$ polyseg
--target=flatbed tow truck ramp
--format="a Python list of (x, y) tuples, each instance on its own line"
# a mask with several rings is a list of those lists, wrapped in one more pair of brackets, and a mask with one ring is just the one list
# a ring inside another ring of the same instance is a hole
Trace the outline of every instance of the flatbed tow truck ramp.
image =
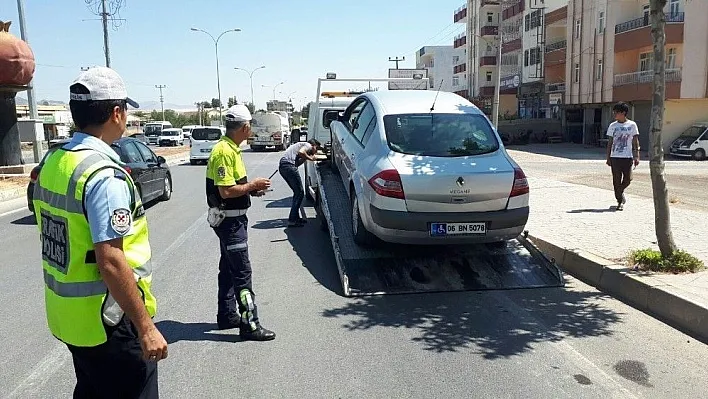
[(344, 296), (350, 296), (479, 290), (521, 289), (564, 286), (564, 279), (561, 271), (552, 260), (548, 259), (523, 236), (507, 242), (505, 246), (476, 245), (462, 246), (417, 246), (390, 244), (386, 243), (369, 248), (363, 248), (354, 243), (351, 228), (351, 214), (348, 196), (339, 176), (332, 168), (328, 159), (318, 162), (315, 169), (318, 187), (315, 193), (315, 209), (322, 228), (326, 228), (329, 232), (342, 285)]

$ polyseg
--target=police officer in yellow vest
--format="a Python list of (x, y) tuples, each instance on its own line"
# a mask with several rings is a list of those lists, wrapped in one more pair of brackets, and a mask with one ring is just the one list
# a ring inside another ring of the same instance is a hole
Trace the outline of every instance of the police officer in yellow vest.
[(73, 119), (78, 129), (70, 142), (47, 157), (39, 175), (34, 195), (34, 207), (41, 238), (46, 311), (49, 328), (54, 336), (65, 343), (71, 352), (77, 381), (73, 398), (158, 398), (157, 361), (167, 357), (167, 343), (152, 321), (156, 308), (156, 300), (151, 291), (151, 251), (144, 208), (131, 176), (121, 167), (122, 163), (109, 144), (121, 137), (126, 129), (127, 105), (138, 106), (128, 95), (123, 81), (115, 71), (104, 67), (95, 67), (83, 72), (70, 87), (70, 107)]
[(262, 177), (249, 181), (239, 145), (248, 138), (251, 132), (250, 124), (251, 114), (244, 104), (236, 104), (227, 111), (225, 117), (226, 133), (213, 148), (208, 163), (206, 177), (206, 192), (209, 209), (209, 223), (219, 238), (221, 255), (219, 264), (217, 325), (221, 329), (239, 328), (242, 339), (261, 341), (273, 340), (276, 334), (260, 326), (252, 284), (252, 271), (249, 258), (247, 228), (248, 220), (246, 213), (251, 204), (250, 196), (262, 196), (270, 186), (270, 181)]

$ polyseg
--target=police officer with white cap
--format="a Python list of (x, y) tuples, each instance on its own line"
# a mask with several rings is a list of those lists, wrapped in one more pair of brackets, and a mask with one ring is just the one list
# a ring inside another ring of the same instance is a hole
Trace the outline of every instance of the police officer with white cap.
[(252, 118), (248, 108), (242, 104), (236, 104), (227, 111), (225, 117), (226, 133), (214, 147), (209, 158), (206, 175), (206, 192), (209, 209), (208, 221), (219, 238), (221, 254), (218, 278), (218, 306), (217, 321), (219, 329), (239, 328), (242, 339), (261, 341), (273, 340), (276, 334), (260, 326), (252, 284), (252, 271), (248, 253), (247, 218), (246, 213), (251, 204), (250, 196), (263, 196), (271, 184), (269, 179), (259, 178), (249, 181), (239, 145), (250, 136), (251, 130), (250, 122)]

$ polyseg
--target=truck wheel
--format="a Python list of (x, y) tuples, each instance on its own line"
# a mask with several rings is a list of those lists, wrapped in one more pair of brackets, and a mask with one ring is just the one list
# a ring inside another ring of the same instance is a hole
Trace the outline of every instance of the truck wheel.
[(356, 194), (353, 193), (351, 198), (352, 222), (352, 230), (354, 241), (358, 244), (362, 246), (369, 246), (374, 243), (373, 237), (370, 232), (367, 231), (361, 219), (361, 215), (359, 211), (357, 197), (356, 199)]
[(698, 161), (702, 161), (706, 159), (706, 154), (705, 150), (698, 148), (700, 149), (695, 150), (693, 154), (693, 156), (694, 160)]

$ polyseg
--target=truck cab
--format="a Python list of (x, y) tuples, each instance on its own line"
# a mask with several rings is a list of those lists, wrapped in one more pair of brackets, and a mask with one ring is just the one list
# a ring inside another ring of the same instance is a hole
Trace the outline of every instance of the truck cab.
[(678, 157), (691, 158), (700, 161), (707, 159), (708, 149), (708, 122), (699, 122), (694, 124), (687, 129), (677, 138), (672, 143), (669, 150), (670, 155)]

